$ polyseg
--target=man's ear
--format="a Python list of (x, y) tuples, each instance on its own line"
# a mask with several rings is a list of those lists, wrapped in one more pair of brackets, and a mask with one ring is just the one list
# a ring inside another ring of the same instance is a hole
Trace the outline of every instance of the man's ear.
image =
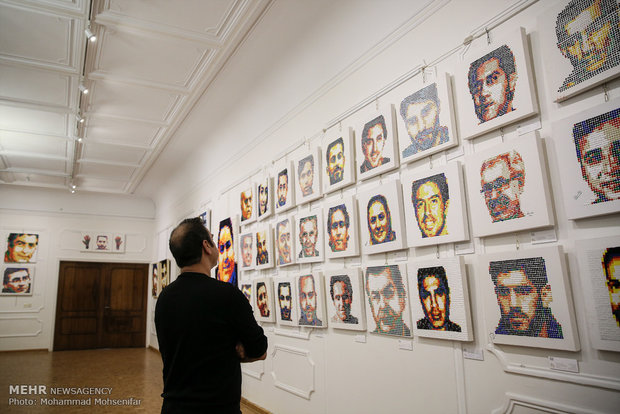
[(509, 77), (509, 87), (511, 92), (514, 92), (518, 75), (515, 71), (514, 73), (510, 74)]
[(549, 284), (547, 284), (541, 289), (540, 293), (542, 305), (545, 308), (549, 308), (553, 300), (552, 298), (552, 294), (551, 289)]

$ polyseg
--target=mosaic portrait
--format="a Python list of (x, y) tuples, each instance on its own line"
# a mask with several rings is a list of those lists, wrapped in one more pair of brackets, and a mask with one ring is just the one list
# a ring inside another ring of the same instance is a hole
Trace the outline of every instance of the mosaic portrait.
[(3, 285), (1, 293), (2, 295), (11, 296), (32, 296), (33, 292), (34, 274), (35, 269), (33, 266), (13, 265), (6, 266), (3, 266), (2, 270), (3, 278)]
[(273, 208), (271, 178), (267, 177), (260, 181), (257, 185), (256, 189), (256, 193), (258, 198), (258, 210), (257, 215), (258, 220), (262, 220), (270, 216), (271, 216)]
[(125, 235), (123, 234), (109, 233), (97, 231), (99, 232), (84, 232), (80, 233), (81, 243), (80, 250), (84, 252), (109, 253), (113, 252), (122, 253), (125, 251)]
[(36, 263), (39, 243), (39, 234), (24, 232), (22, 233), (9, 233), (6, 240), (6, 250), (4, 256), (4, 263)]
[(266, 226), (262, 226), (255, 232), (256, 254), (255, 262), (257, 270), (258, 269), (272, 268), (274, 264), (273, 253), (273, 244), (271, 226), (267, 225)]
[(153, 298), (157, 298), (159, 293), (159, 272), (158, 263), (154, 263), (151, 265), (152, 269), (152, 296)]
[(296, 241), (297, 263), (304, 263), (319, 262), (323, 261), (324, 255), (323, 248), (324, 228), (322, 212), (319, 208), (309, 213), (301, 214), (296, 217), (296, 232), (297, 234)]
[(241, 285), (241, 290), (244, 296), (248, 301), (251, 305), (252, 303), (252, 284), (250, 283), (244, 283), (242, 284)]
[(204, 210), (197, 216), (200, 218), (201, 222), (207, 229), (211, 228), (211, 211), (209, 210)]
[(327, 322), (324, 317), (325, 313), (322, 274), (319, 272), (308, 274), (302, 274), (296, 278), (299, 308), (299, 318), (298, 323), (300, 326), (327, 327)]
[(287, 266), (295, 263), (295, 222), (293, 218), (286, 218), (276, 223), (275, 234), (276, 239), (275, 241), (277, 253), (277, 266)]
[(219, 224), (217, 243), (219, 253), (218, 258), (218, 265), (216, 269), (216, 279), (237, 286), (238, 280), (237, 263), (235, 257), (235, 234), (237, 227), (234, 219), (229, 217), (222, 220)]
[(254, 292), (255, 304), (254, 308), (256, 313), (256, 318), (258, 321), (271, 322), (275, 322), (275, 315), (273, 309), (273, 288), (271, 279), (264, 278), (254, 280)]
[(378, 111), (374, 110), (367, 110), (362, 112), (364, 121), (360, 123), (356, 132), (356, 148), (357, 170), (359, 178), (363, 180), (391, 170), (398, 166), (397, 139), (393, 121), (393, 105), (383, 105)]
[(327, 245), (325, 249), (326, 257), (330, 258), (356, 256), (359, 255), (359, 246), (358, 225), (357, 206), (353, 196), (348, 196), (329, 202), (325, 203), (324, 212), (326, 219), (325, 228)]
[(355, 183), (356, 178), (352, 135), (354, 131), (350, 128), (341, 129), (335, 126), (333, 131), (329, 131), (322, 140), (323, 158), (324, 163), (323, 190), (325, 194)]
[(295, 206), (295, 178), (293, 164), (291, 161), (282, 160), (276, 164), (274, 180), (275, 180), (275, 194), (274, 203), (276, 212), (281, 213)]
[(241, 264), (241, 270), (250, 270), (255, 268), (255, 263), (254, 259), (256, 256), (256, 248), (254, 232), (249, 232), (240, 234), (240, 242)]
[(365, 298), (363, 292), (363, 283), (361, 274), (359, 269), (341, 269), (327, 272), (324, 277), (327, 306), (330, 325), (334, 328), (339, 329), (358, 330), (362, 331), (366, 329), (366, 318), (364, 310), (364, 304)]
[(282, 325), (296, 326), (298, 324), (296, 292), (295, 287), (295, 278), (278, 278), (273, 280), (276, 291), (277, 314), (276, 316), (277, 322)]
[(256, 202), (254, 195), (253, 187), (249, 185), (245, 190), (241, 191), (240, 196), (240, 215), (242, 224), (248, 224), (256, 220), (256, 210), (255, 206)]
[(374, 333), (404, 337), (411, 337), (411, 327), (407, 288), (406, 265), (386, 265), (384, 266), (373, 266), (365, 268), (365, 289), (368, 306), (367, 319), (368, 327)]
[(160, 278), (159, 279), (160, 292), (166, 287), (170, 284), (171, 280), (170, 279), (170, 266), (171, 264), (169, 259), (165, 259), (160, 261), (158, 265)]
[(296, 175), (296, 200), (298, 205), (321, 197), (321, 162), (320, 151), (317, 147), (313, 149), (305, 152), (295, 161)]

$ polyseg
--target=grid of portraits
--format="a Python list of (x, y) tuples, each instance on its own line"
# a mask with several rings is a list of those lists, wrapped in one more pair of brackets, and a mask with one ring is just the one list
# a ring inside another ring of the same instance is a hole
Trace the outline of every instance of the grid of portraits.
[(362, 275), (359, 269), (340, 269), (326, 272), (324, 276), (327, 313), (330, 326), (336, 329), (341, 329), (361, 331), (366, 331), (365, 298), (363, 291), (364, 285)]
[(471, 341), (473, 337), (470, 313), (468, 289), (464, 262), (461, 256), (438, 260), (416, 261), (408, 263), (408, 272), (412, 313), (414, 330), (417, 336), (464, 341)]
[(554, 101), (560, 102), (620, 75), (620, 24), (617, 0), (564, 0), (558, 2), (540, 15), (538, 22), (542, 52), (545, 57), (545, 76), (549, 89), (550, 95)]
[(276, 320), (279, 325), (290, 326), (298, 326), (298, 322), (299, 318), (298, 313), (298, 299), (296, 285), (296, 279), (293, 277), (280, 277), (274, 279), (274, 286), (276, 297)]
[(308, 212), (298, 214), (295, 218), (295, 232), (297, 236), (295, 240), (296, 263), (307, 263), (322, 262), (324, 259), (324, 236), (323, 217), (321, 209), (315, 209)]
[(552, 124), (554, 142), (559, 162), (563, 198), (568, 218), (575, 219), (612, 213), (620, 212), (620, 100), (616, 99), (556, 122)]
[(575, 351), (580, 350), (580, 345), (573, 313), (573, 306), (562, 248), (557, 246), (543, 248), (496, 253), (479, 256), (478, 278), (482, 288), (486, 328), (490, 341), (497, 344), (504, 344)]
[(109, 253), (125, 253), (125, 235), (123, 234), (97, 231), (95, 232), (80, 232), (81, 251), (84, 252)]
[(462, 170), (460, 163), (456, 161), (446, 165), (422, 172), (411, 172), (402, 176), (403, 200), (408, 247), (414, 247), (439, 244), (467, 240), (469, 237)]
[(620, 352), (620, 236), (576, 241), (575, 248), (578, 257), (581, 285), (586, 306), (586, 316), (590, 340), (593, 348), (603, 350)]
[(255, 316), (258, 321), (267, 322), (275, 322), (274, 296), (272, 282), (271, 278), (259, 278), (253, 280), (254, 301), (254, 305)]
[(505, 38), (495, 40), (488, 45), (483, 38), (479, 40), (481, 47), (471, 48), (456, 73), (456, 88), (459, 113), (459, 129), (461, 136), (466, 139), (473, 138), (488, 132), (537, 113), (538, 105), (532, 75), (531, 63), (525, 30), (522, 27)]
[(323, 286), (323, 276), (322, 272), (313, 271), (311, 272), (305, 272), (295, 277), (295, 288), (297, 292), (298, 304), (298, 326), (309, 326), (319, 328), (326, 328), (328, 324), (326, 317), (325, 304), (325, 298)]
[(547, 179), (546, 164), (544, 160), (541, 140), (531, 133), (516, 140), (504, 143), (465, 157), (468, 193), (473, 235), (479, 237), (554, 225)]
[(35, 266), (33, 265), (16, 262), (17, 263), (5, 264), (2, 266), (3, 284), (2, 290), (0, 294), (4, 296), (32, 296), (34, 289)]
[(239, 196), (239, 213), (240, 221), (242, 225), (246, 225), (255, 222), (257, 217), (256, 198), (254, 194), (254, 185), (250, 183), (241, 190)]
[(294, 164), (292, 161), (282, 160), (275, 164), (274, 175), (275, 196), (274, 201), (275, 209), (276, 213), (282, 213), (295, 206), (295, 196), (296, 188), (295, 183)]
[(353, 196), (346, 196), (337, 198), (324, 204), (324, 215), (326, 219), (324, 224), (326, 239), (325, 254), (327, 258), (336, 258), (358, 256), (360, 251), (359, 246), (359, 230), (357, 210), (357, 204)]
[(235, 254), (236, 250), (236, 243), (239, 236), (239, 227), (236, 215), (231, 217), (227, 217), (219, 221), (217, 236), (218, 262), (215, 272), (215, 279), (238, 286), (238, 266)]
[(371, 254), (403, 249), (406, 245), (406, 237), (402, 211), (402, 196), (400, 180), (394, 180), (357, 195), (360, 218), (360, 238), (363, 254)]
[(240, 264), (240, 269), (244, 271), (251, 270), (256, 268), (256, 252), (255, 231), (242, 232), (239, 237), (240, 255), (240, 259), (238, 262), (238, 268)]
[(361, 111), (357, 127), (355, 132), (357, 173), (360, 180), (364, 180), (394, 169), (399, 166), (397, 129), (394, 124), (394, 106), (391, 104), (384, 104), (375, 109), (374, 103), (371, 108)]
[(274, 267), (274, 257), (272, 231), (271, 226), (266, 224), (258, 227), (254, 233), (255, 237), (256, 253), (255, 259), (256, 269), (265, 269)]
[(276, 263), (278, 267), (283, 267), (295, 264), (296, 252), (295, 248), (296, 244), (296, 230), (297, 228), (294, 216), (288, 216), (280, 217), (275, 227)]
[(294, 161), (295, 173), (295, 197), (297, 204), (301, 204), (318, 199), (322, 196), (321, 177), (322, 179), (321, 166), (321, 153), (320, 148), (314, 147), (305, 151)]
[(442, 73), (432, 83), (421, 85), (418, 80), (415, 87), (406, 84), (401, 87), (403, 96), (399, 98), (396, 110), (396, 114), (399, 141), (400, 159), (401, 163), (407, 163), (456, 146), (458, 143), (453, 106), (451, 85), (448, 73)]
[(353, 145), (353, 132), (352, 128), (337, 128), (335, 127), (325, 135), (322, 141), (322, 150), (324, 159), (323, 178), (323, 192), (326, 194), (350, 185), (356, 183), (356, 174), (355, 153)]
[(373, 333), (403, 337), (412, 337), (410, 306), (408, 300), (407, 273), (405, 264), (392, 265), (370, 266), (364, 268), (364, 288), (366, 293), (367, 307), (366, 313), (368, 330)]
[(261, 221), (271, 216), (273, 212), (273, 196), (272, 181), (270, 176), (266, 175), (256, 185), (257, 209), (257, 220)]

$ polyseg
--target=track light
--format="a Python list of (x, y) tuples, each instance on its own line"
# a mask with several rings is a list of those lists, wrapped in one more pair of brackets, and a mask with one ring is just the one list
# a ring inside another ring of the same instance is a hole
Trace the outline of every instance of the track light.
[(74, 191), (76, 189), (76, 185), (74, 184), (72, 184), (71, 187)]
[(96, 37), (92, 31), (91, 32), (90, 28), (86, 28), (85, 31), (85, 33), (87, 37), (91, 42), (95, 42), (97, 38)]
[(84, 84), (80, 83), (79, 88), (80, 91), (85, 95), (89, 93), (89, 90)]
[(73, 194), (77, 191), (73, 188), (71, 190), (72, 195)]
[(81, 124), (85, 122), (85, 117), (84, 119), (81, 115), (77, 114), (75, 116), (77, 121)]
[(77, 140), (78, 143), (80, 143), (84, 140), (80, 137), (78, 137)]

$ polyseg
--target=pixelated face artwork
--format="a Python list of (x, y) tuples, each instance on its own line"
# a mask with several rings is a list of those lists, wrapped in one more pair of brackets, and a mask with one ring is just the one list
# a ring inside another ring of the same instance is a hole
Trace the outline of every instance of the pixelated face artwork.
[(620, 327), (620, 247), (607, 248), (602, 257), (602, 264), (606, 279), (606, 283), (608, 291), (612, 314), (618, 327)]
[(97, 235), (96, 238), (96, 249), (99, 250), (109, 250), (108, 243), (108, 236), (106, 235)]
[(253, 196), (251, 187), (245, 191), (241, 192), (240, 200), (241, 206), (241, 221), (245, 221), (252, 218), (253, 210), (252, 198)]
[(439, 115), (440, 111), (440, 105), (437, 93), (437, 83), (427, 86), (411, 95), (407, 96), (401, 103), (400, 108), (400, 114), (405, 124), (407, 132), (411, 141), (410, 145), (403, 150), (402, 154), (404, 158), (408, 157), (418, 152), (427, 150), (448, 141), (448, 132), (446, 127), (440, 125)]
[(169, 272), (168, 274), (169, 266), (169, 259), (165, 259), (159, 262), (160, 274), (160, 288), (163, 289), (168, 286), (169, 282)]
[(403, 314), (406, 304), (406, 294), (399, 268), (394, 265), (386, 266), (368, 267), (366, 274), (366, 287), (369, 303), (374, 321), (376, 325), (375, 332), (404, 336), (410, 336), (410, 330), (403, 320)]
[(331, 290), (332, 288), (332, 298), (336, 313), (337, 318), (342, 322), (347, 323), (351, 320), (351, 307), (353, 298), (353, 294), (350, 281), (347, 285), (344, 280), (348, 280), (348, 276), (344, 275), (339, 277), (343, 279), (343, 280), (332, 281)]
[(504, 45), (477, 60), (470, 65), (468, 77), (469, 81), (469, 88), (474, 105), (475, 112), (480, 122), (483, 123), (514, 110), (513, 101), (517, 78), (514, 54), (508, 46)]
[(265, 231), (261, 231), (256, 233), (257, 252), (256, 263), (258, 265), (262, 265), (267, 264), (269, 260), (268, 255), (267, 239), (267, 235)]
[(360, 172), (362, 173), (382, 165), (390, 160), (387, 158), (383, 157), (383, 152), (387, 138), (387, 129), (384, 117), (381, 114), (380, 116), (365, 124), (361, 138), (362, 142), (362, 150), (365, 158), (364, 162), (360, 168)]
[(257, 304), (261, 317), (270, 317), (270, 311), (268, 303), (269, 301), (268, 295), (267, 288), (264, 282), (258, 282), (257, 285), (256, 295), (257, 300)]
[(39, 235), (30, 233), (10, 233), (7, 239), (7, 251), (5, 252), (4, 261), (6, 263), (32, 263), (36, 261), (36, 255), (39, 239)]
[(278, 173), (277, 184), (277, 201), (278, 207), (282, 207), (286, 205), (287, 201), (289, 185), (288, 184), (289, 181), (288, 176), (288, 170), (284, 169)]
[(299, 237), (302, 251), (298, 254), (300, 258), (305, 257), (314, 257), (320, 255), (316, 247), (318, 236), (318, 227), (317, 223), (318, 221), (317, 216), (309, 216), (301, 219), (299, 227)]
[(440, 236), (448, 234), (447, 221), (449, 202), (448, 183), (444, 173), (415, 181), (412, 183), (412, 201), (415, 212), (417, 222), (423, 238), (430, 237)]
[(620, 109), (616, 109), (607, 113), (585, 120), (574, 125), (573, 132), (577, 155), (580, 165), (583, 178), (596, 196), (593, 204), (620, 199)]
[(15, 294), (31, 294), (31, 284), (32, 280), (30, 268), (23, 268), (7, 267), (4, 272), (2, 293)]
[(420, 298), (426, 318), (431, 322), (432, 328), (437, 330), (444, 329), (445, 321), (446, 323), (449, 303), (449, 298), (447, 289), (443, 282), (439, 279), (437, 275), (429, 275), (423, 279), (421, 286), (419, 286), (419, 292)]
[(242, 253), (243, 267), (248, 267), (252, 266), (252, 261), (253, 239), (252, 234), (246, 234), (242, 236), (241, 242), (242, 248)]
[(276, 229), (277, 238), (278, 258), (278, 263), (281, 265), (292, 263), (292, 246), (291, 227), (291, 223), (290, 219), (285, 219), (277, 224)]
[(483, 196), (490, 215), (493, 222), (509, 220), (524, 217), (523, 213), (520, 206), (520, 195), (522, 194), (525, 181), (525, 170), (523, 161), (519, 153), (515, 151), (511, 151), (486, 160), (484, 162), (481, 167), (481, 195)]
[(317, 292), (313, 275), (305, 275), (299, 277), (299, 299), (301, 315), (299, 323), (301, 325), (322, 326), (322, 321), (318, 319), (317, 312)]
[(309, 156), (299, 161), (298, 166), (299, 166), (298, 173), (298, 181), (303, 197), (309, 196), (313, 194), (314, 176), (314, 159), (313, 155), (309, 155)]
[(229, 283), (236, 284), (235, 276), (235, 257), (233, 241), (233, 233), (232, 224), (230, 219), (224, 219), (220, 224), (218, 239), (218, 249), (219, 251), (218, 260), (217, 279)]
[(340, 137), (328, 145), (326, 152), (326, 169), (331, 185), (337, 184), (343, 180), (345, 171), (345, 164), (344, 141), (342, 137)]
[(367, 220), (370, 237), (370, 243), (373, 245), (394, 241), (396, 237), (395, 233), (392, 229), (390, 210), (385, 196), (379, 194), (370, 199), (367, 208)]
[(152, 275), (152, 295), (153, 297), (157, 297), (158, 291), (159, 278), (159, 274), (157, 264), (153, 264)]
[(329, 246), (333, 252), (341, 252), (347, 250), (349, 239), (349, 229), (350, 221), (345, 203), (331, 208), (328, 213), (328, 217), (327, 228), (329, 236)]
[(259, 208), (258, 213), (259, 217), (264, 215), (268, 211), (269, 193), (269, 180), (268, 178), (258, 186)]
[(287, 321), (291, 321), (291, 316), (292, 298), (291, 287), (290, 282), (280, 282), (278, 285), (278, 301), (281, 315), (281, 319)]
[(249, 302), (251, 301), (251, 297), (252, 285), (250, 284), (242, 284), (241, 286), (241, 290), (243, 294)]

